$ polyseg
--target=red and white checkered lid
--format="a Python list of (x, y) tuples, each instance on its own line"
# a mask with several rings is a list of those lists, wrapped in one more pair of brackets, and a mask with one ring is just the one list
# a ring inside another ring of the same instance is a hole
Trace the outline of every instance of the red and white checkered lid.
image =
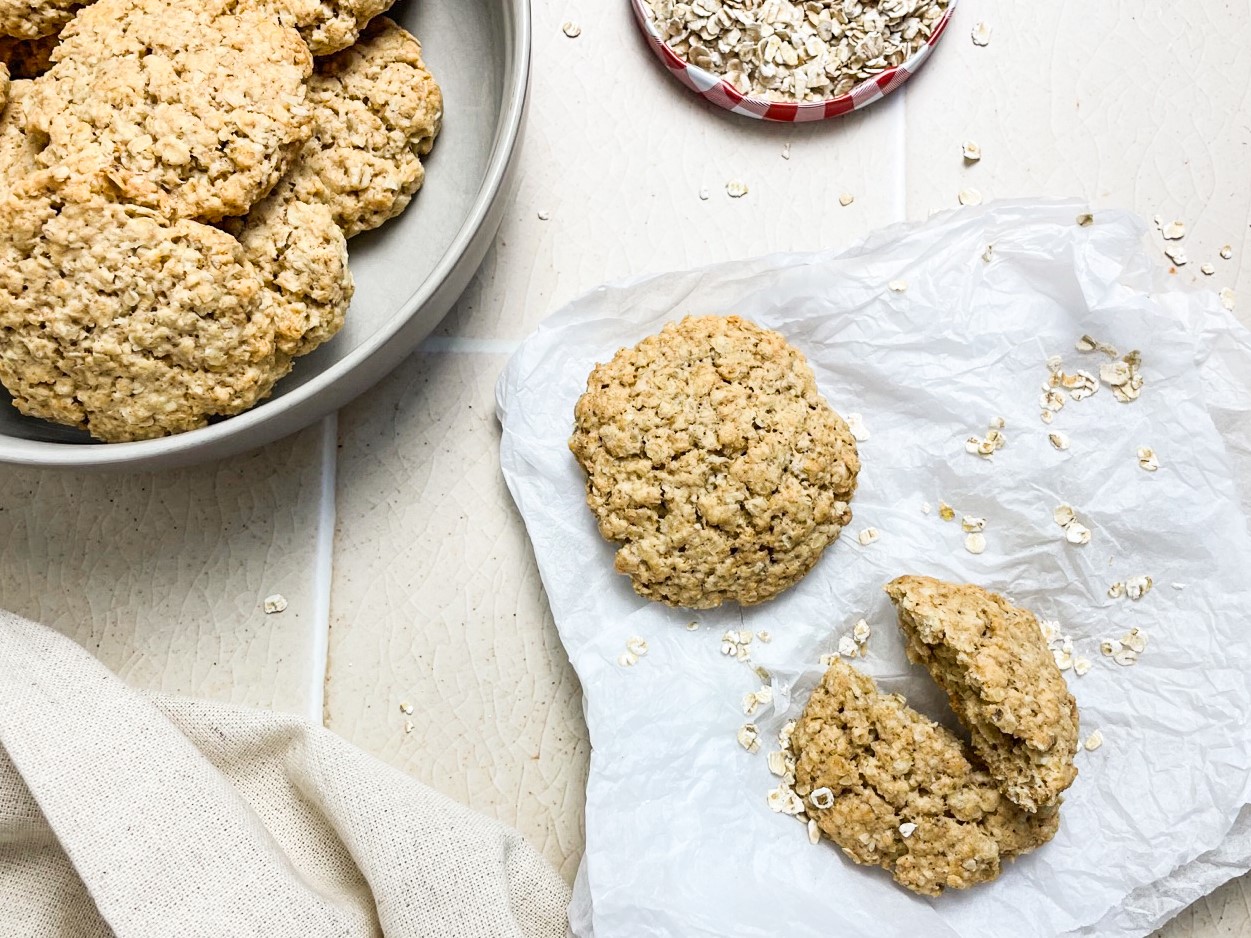
[(682, 84), (709, 102), (738, 114), (763, 120), (781, 122), (804, 122), (824, 120), (866, 107), (900, 87), (923, 65), (946, 30), (958, 1), (950, 0), (947, 10), (924, 45), (906, 61), (863, 81), (846, 94), (835, 98), (809, 102), (780, 102), (743, 94), (725, 80), (680, 58), (662, 39), (647, 12), (645, 0), (631, 0), (637, 21), (651, 47), (671, 74)]

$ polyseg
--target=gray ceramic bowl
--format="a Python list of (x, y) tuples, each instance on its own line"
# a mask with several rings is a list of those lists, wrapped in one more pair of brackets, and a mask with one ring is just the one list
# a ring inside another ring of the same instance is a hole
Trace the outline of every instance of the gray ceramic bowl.
[(358, 288), (344, 328), (331, 342), (299, 361), (268, 400), (249, 411), (195, 431), (157, 440), (116, 444), (94, 443), (86, 434), (20, 416), (0, 387), (0, 463), (54, 467), (116, 466), (153, 469), (223, 457), (270, 442), (331, 413), (372, 385), (404, 359), (434, 328), (452, 306), (480, 264), (500, 224), (522, 126), (529, 73), (531, 30), (529, 0), (400, 0), (389, 14), (422, 40), (424, 56), (444, 91), (446, 116), (442, 134), (427, 163), (427, 183), (403, 216), (350, 242), (351, 264)]

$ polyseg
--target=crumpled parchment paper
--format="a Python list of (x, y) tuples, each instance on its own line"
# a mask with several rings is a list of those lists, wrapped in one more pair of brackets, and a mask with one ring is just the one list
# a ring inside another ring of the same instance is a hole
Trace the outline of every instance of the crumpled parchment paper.
[[(1077, 225), (1078, 203), (1019, 201), (948, 213), (921, 225), (893, 227), (842, 253), (776, 256), (599, 288), (556, 313), (520, 347), (498, 383), (502, 468), (529, 532), (560, 635), (582, 682), (593, 751), (587, 798), (587, 848), (571, 919), (582, 936), (916, 936), (1143, 935), (1193, 900), (1251, 866), (1247, 819), (1238, 815), (1251, 799), (1251, 548), (1238, 482), (1251, 481), (1251, 338), (1208, 292), (1174, 290), (1144, 249), (1145, 225), (1127, 213), (1099, 212), (1090, 228)], [(1067, 795), (1056, 840), (1007, 866), (998, 882), (931, 900), (906, 893), (881, 870), (856, 866), (827, 841), (812, 847), (802, 824), (768, 809), (765, 793), (777, 783), (765, 764), (780, 725), (797, 715), (821, 670), (817, 662), (863, 616), (874, 629), (859, 666), (928, 714), (952, 722), (939, 693), (922, 669), (909, 666), (882, 584), (905, 572), (986, 584), (1060, 625), (1093, 668), (1067, 679), (1080, 707), (1083, 736), (1099, 729), (1103, 747), (1078, 753), (1079, 777)], [(614, 546), (602, 541), (584, 501), (584, 476), (567, 448), (574, 405), (593, 366), (683, 314), (740, 314), (781, 332), (808, 356), (824, 396), (841, 413), (859, 412), (869, 430), (852, 523), (803, 582), (764, 606), (693, 613), (643, 601), (613, 569)], [(1096, 374), (1102, 357), (1073, 347), (1083, 333), (1142, 355), (1145, 386), (1138, 402), (1119, 404), (1107, 387), (1041, 423), (1039, 400), (1049, 355)], [(751, 718), (743, 715), (742, 696), (762, 685), (752, 667), (721, 654), (722, 633), (730, 628), (770, 631), (772, 642), (751, 644), (752, 663), (771, 671), (775, 703)], [(1099, 643), (1138, 627), (1150, 642), (1136, 666), (1122, 667), (1100, 654)], [(1007, 446), (988, 461), (965, 452), (965, 440), (1005, 417)], [(1051, 510), (1063, 501), (1094, 533), (1086, 546), (1067, 544)], [(1136, 575), (1151, 575), (1156, 587), (1139, 601), (1108, 598), (1111, 583)], [(963, 547), (960, 515), (985, 517), (987, 550), (976, 557)], [(764, 745), (757, 755), (740, 748), (735, 733), (750, 719), (761, 727)], [(630, 636), (646, 638), (651, 650), (632, 668), (617, 663)], [(1154, 447), (1162, 467), (1152, 474), (1139, 467), (1136, 450)], [(1049, 445), (1049, 430), (1070, 436), (1067, 452)], [(879, 541), (861, 547), (855, 534), (872, 525)], [(940, 520), (940, 500), (956, 508), (956, 521)]]

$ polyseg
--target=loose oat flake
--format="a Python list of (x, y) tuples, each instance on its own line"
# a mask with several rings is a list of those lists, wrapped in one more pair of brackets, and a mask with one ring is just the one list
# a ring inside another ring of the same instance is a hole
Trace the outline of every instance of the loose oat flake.
[(767, 762), (770, 772), (777, 777), (784, 777), (793, 769), (794, 757), (788, 752), (784, 750), (774, 750), (767, 753)]
[(855, 198), (851, 193), (842, 193), (839, 197), (839, 202), (841, 206), (846, 207), (850, 206), (854, 202)]
[(961, 522), (962, 529), (967, 533), (973, 533), (985, 531), (986, 519), (969, 515), (964, 515)]
[(762, 643), (769, 643), (772, 639), (771, 633), (766, 630), (760, 630), (757, 634), (757, 639)]
[(1070, 441), (1067, 435), (1059, 432), (1051, 432), (1048, 437), (1051, 444), (1056, 450), (1064, 451), (1069, 449), (1070, 445)]
[(1222, 307), (1227, 311), (1234, 311), (1236, 303), (1236, 296), (1234, 292), (1231, 288), (1225, 287), (1219, 293), (1219, 297)]
[(1053, 520), (1058, 526), (1065, 527), (1075, 520), (1075, 513), (1071, 506), (1066, 504), (1062, 504), (1053, 509)]
[(283, 613), (288, 607), (288, 601), (282, 594), (273, 594), (263, 599), (263, 611), (268, 615)]
[(972, 141), (965, 141), (962, 146), (962, 154), (964, 159), (969, 162), (978, 162), (981, 158), (981, 150), (979, 145)]
[(977, 532), (967, 534), (964, 543), (965, 549), (970, 553), (976, 555), (982, 554), (986, 548), (986, 540), (984, 534)]
[(1125, 581), (1125, 592), (1129, 599), (1136, 601), (1140, 599), (1153, 588), (1153, 580), (1151, 576), (1132, 576)]
[(875, 542), (879, 539), (879, 531), (874, 527), (870, 527), (863, 530), (858, 534), (857, 539), (862, 546), (867, 546)]
[(1084, 213), (1077, 216), (1077, 224), (1081, 227), (1088, 227), (1093, 225), (1094, 219), (1092, 214), (1088, 213)]
[(406, 715), (412, 715), (414, 711), (413, 705), (408, 702), (403, 702), (398, 706), (401, 712)]
[(1211, 276), (1215, 274), (1215, 267), (1210, 263), (1204, 263), (1200, 268), (1201, 273), (1207, 276)]
[(1186, 228), (1183, 222), (1179, 221), (1173, 221), (1163, 226), (1161, 230), (1162, 236), (1165, 240), (1180, 240), (1185, 238), (1186, 234)]
[(900, 834), (903, 838), (908, 838), (916, 831), (917, 825), (912, 822), (905, 822), (900, 825), (898, 829)]
[(807, 823), (807, 835), (810, 844), (817, 845), (820, 840), (820, 829), (815, 819), (809, 819)]
[(582, 31), (580, 26), (570, 21), (566, 21), (562, 26), (562, 31), (568, 38), (575, 39), (581, 35)]
[(741, 181), (734, 180), (727, 183), (726, 188), (727, 194), (732, 198), (736, 199), (741, 198), (748, 194), (749, 190), (748, 186)]
[(860, 653), (860, 649), (852, 636), (844, 635), (840, 637), (838, 644), (838, 653), (844, 657), (852, 658), (857, 657)]
[(1084, 743), (1084, 748), (1088, 751), (1094, 751), (1101, 747), (1103, 743), (1103, 738), (1100, 731), (1096, 730), (1087, 737)]
[(1139, 446), (1136, 453), (1139, 466), (1145, 471), (1154, 472), (1160, 468), (1160, 464), (1157, 456), (1152, 448), (1145, 446)]
[(1226, 244), (1219, 250), (1219, 256), (1223, 259), (1227, 260), (1232, 258), (1232, 245)]
[(857, 413), (849, 413), (845, 416), (845, 420), (854, 439), (859, 442), (867, 441), (870, 437), (869, 431), (865, 425), (861, 414)]
[(859, 619), (853, 627), (852, 637), (857, 645), (864, 645), (870, 636), (871, 632), (871, 628), (865, 619)]
[(789, 815), (796, 815), (804, 811), (804, 806), (802, 801), (796, 793), (787, 786), (783, 785), (769, 791), (767, 797), (767, 803), (772, 811)]
[(760, 744), (758, 728), (755, 724), (748, 723), (740, 727), (737, 734), (737, 739), (741, 747), (749, 753), (754, 753), (758, 752), (760, 748)]
[(1065, 527), (1065, 538), (1069, 543), (1077, 545), (1084, 545), (1089, 543), (1091, 539), (1091, 532), (1087, 527), (1076, 521), (1074, 521)]
[(952, 521), (955, 517), (955, 510), (947, 503), (940, 501), (939, 506), (939, 514), (943, 521)]
[(950, 0), (879, 0), (873, 4), (855, 0), (673, 0), (645, 0), (660, 39), (679, 57), (720, 77), (742, 93), (777, 101), (820, 101), (844, 95), (866, 79), (903, 63), (922, 50), (946, 11)]
[(923, 514), (928, 515), (932, 512), (932, 508), (929, 502), (923, 502), (921, 505), (921, 510)]
[(619, 655), (617, 661), (618, 665), (624, 668), (632, 667), (638, 663), (638, 657), (632, 653), (627, 651)]
[(809, 799), (810, 803), (815, 807), (822, 810), (832, 807), (834, 803), (834, 796), (832, 790), (827, 787), (818, 788), (811, 792)]
[(627, 640), (626, 645), (627, 651), (639, 657), (644, 656), (648, 653), (649, 647), (647, 641), (641, 637), (637, 636), (633, 636)]
[(1073, 662), (1073, 669), (1076, 674), (1080, 676), (1088, 673), (1092, 666), (1091, 662), (1088, 658), (1082, 657), (1077, 657)]
[(546, 210), (538, 210), (537, 215), (538, 219), (542, 221), (546, 221), (550, 220), (551, 216), (550, 212)]
[(784, 143), (781, 153), (782, 158), (785, 160), (790, 160), (791, 152), (791, 143)]
[(710, 191), (706, 187), (699, 190), (699, 198), (704, 201), (707, 201), (710, 197)]
[(992, 32), (992, 27), (985, 22), (979, 21), (972, 29), (971, 37), (974, 45), (981, 47), (987, 46), (991, 40)]
[(892, 280), (888, 285), (889, 289), (893, 292), (903, 293), (909, 288), (907, 282), (903, 280)]
[(983, 196), (977, 189), (971, 188), (966, 188), (959, 191), (958, 197), (959, 204), (963, 206), (974, 206), (981, 205), (983, 201)]
[(1183, 248), (1179, 246), (1170, 246), (1165, 248), (1164, 253), (1177, 267), (1185, 266), (1188, 262), (1188, 258)]

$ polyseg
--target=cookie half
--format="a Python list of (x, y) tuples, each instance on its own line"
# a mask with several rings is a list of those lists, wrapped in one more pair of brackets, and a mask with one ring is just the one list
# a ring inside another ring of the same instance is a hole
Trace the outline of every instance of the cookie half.
[(86, 157), (104, 164), (127, 200), (176, 216), (210, 221), (246, 212), (272, 189), (312, 130), (305, 83), (313, 68), (310, 51), (294, 30), (280, 25), (272, 12), (258, 8), (252, 0), (206, 0), (188, 5), (162, 0), (101, 0), (80, 12), (62, 34), (52, 69), (37, 79), (25, 105), (26, 130), (47, 138), (39, 160), (47, 168)]
[(790, 738), (796, 764), (794, 790), (821, 831), (858, 864), (885, 867), (899, 884), (915, 892), (934, 897), (947, 888), (961, 889), (994, 879), (1000, 874), (1004, 861), (1042, 845), (1052, 838), (1060, 825), (1058, 811), (1028, 813), (1001, 795), (991, 778), (957, 737), (906, 705), (902, 697), (881, 692), (872, 679), (836, 659), (813, 692)]
[(313, 134), (277, 191), (282, 197), (294, 201), (327, 205), (348, 238), (373, 228), (402, 213), (424, 181), (422, 158), (430, 152), (441, 126), (443, 110), (442, 93), (422, 61), (420, 45), (414, 37), (384, 16), (371, 22), (357, 45), (318, 63), (316, 73), (309, 81), (308, 101), (312, 109)]
[(152, 210), (107, 199), (107, 183), (54, 170), (29, 174), (0, 206), (0, 377), (21, 413), (86, 430), (98, 439), (113, 442), (157, 437), (203, 426), (211, 417), (242, 412), (264, 397), (288, 366), (275, 355), (273, 313), (260, 278), (236, 241), (220, 230), (188, 219), (169, 221)]
[(620, 543), (615, 568), (630, 577), (638, 594), (679, 607), (710, 608), (731, 601), (746, 605), (768, 600), (803, 578), (852, 517), (849, 507), (860, 465), (849, 427), (821, 397), (812, 371), (802, 354), (777, 334), (738, 317), (707, 316), (674, 323), (595, 368), (575, 409), (575, 429), (569, 446), (587, 474), (587, 502), (605, 539)]
[(973, 584), (954, 584), (923, 576), (902, 576), (886, 585), (886, 591), (896, 606), (910, 661), (922, 664), (946, 692), (954, 712), (971, 734), (973, 746), (1009, 799), (1031, 812), (1057, 804), (1078, 773), (1073, 761), (1078, 746), (1079, 726), (1077, 707), (1033, 614), (1010, 604), (1005, 598)]

